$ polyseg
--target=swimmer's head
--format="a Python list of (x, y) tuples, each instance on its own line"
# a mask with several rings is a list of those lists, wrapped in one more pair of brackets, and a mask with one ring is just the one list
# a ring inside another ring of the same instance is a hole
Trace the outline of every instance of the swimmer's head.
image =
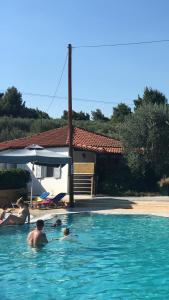
[(40, 219), (38, 221), (37, 219), (36, 226), (38, 230), (42, 230), (44, 226), (44, 221)]
[(62, 225), (62, 221), (59, 219), (57, 219), (55, 223), (52, 225), (51, 226), (51, 227), (55, 227), (60, 226)]
[(65, 228), (63, 232), (64, 235), (67, 236), (71, 233), (70, 232), (69, 228)]
[(58, 226), (62, 224), (62, 221), (59, 219), (56, 220), (56, 225)]

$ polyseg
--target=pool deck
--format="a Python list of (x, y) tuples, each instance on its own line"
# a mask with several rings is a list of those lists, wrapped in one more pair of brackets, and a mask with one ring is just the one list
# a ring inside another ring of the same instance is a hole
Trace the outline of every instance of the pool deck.
[(165, 217), (169, 217), (169, 196), (165, 196), (143, 197), (111, 197), (105, 196), (103, 197), (95, 197), (91, 198), (83, 197), (75, 198), (75, 206), (72, 208), (63, 209), (65, 208), (49, 209), (30, 209), (30, 213), (35, 217), (41, 217), (48, 214), (56, 215), (61, 214), (70, 213), (87, 212), (91, 212), (109, 214), (128, 214), (153, 215)]

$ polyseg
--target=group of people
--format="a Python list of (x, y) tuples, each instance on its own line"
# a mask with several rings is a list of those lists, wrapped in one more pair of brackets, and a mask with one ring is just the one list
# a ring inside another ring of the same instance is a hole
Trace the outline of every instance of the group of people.
[[(45, 233), (43, 232), (44, 222), (43, 220), (39, 219), (36, 223), (36, 228), (28, 234), (27, 240), (28, 244), (32, 247), (38, 248), (48, 243), (49, 242), (47, 238)], [(63, 237), (59, 238), (54, 238), (50, 241), (57, 240), (66, 240), (71, 239), (70, 232), (69, 228), (65, 228), (63, 231)], [(62, 223), (60, 219), (59, 219), (51, 226), (53, 227), (57, 227), (62, 225)]]
[[(7, 225), (23, 225), (26, 221), (26, 219), (29, 225), (30, 221), (30, 214), (28, 204), (24, 202), (24, 200), (22, 197), (18, 199), (16, 203), (19, 208), (18, 212), (16, 213), (12, 210), (14, 209), (9, 209), (7, 205), (4, 205), (2, 213), (0, 215), (0, 226)], [(36, 221), (36, 228), (29, 233), (27, 239), (28, 244), (32, 247), (39, 247), (44, 245), (48, 243), (49, 242), (47, 238), (45, 233), (43, 231), (44, 225), (44, 221), (40, 219)], [(63, 231), (63, 237), (59, 238), (54, 238), (51, 240), (60, 240), (67, 239), (65, 240), (71, 239), (70, 232), (69, 228), (65, 228)], [(54, 227), (57, 227), (62, 225), (62, 221), (58, 218), (55, 223), (50, 226)]]

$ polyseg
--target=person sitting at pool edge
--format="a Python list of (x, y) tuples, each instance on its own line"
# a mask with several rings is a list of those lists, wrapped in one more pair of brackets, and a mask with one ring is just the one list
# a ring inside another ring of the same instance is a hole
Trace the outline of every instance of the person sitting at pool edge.
[(36, 224), (36, 228), (28, 234), (27, 240), (28, 244), (32, 247), (36, 247), (34, 248), (40, 247), (46, 244), (47, 242), (48, 244), (48, 241), (45, 233), (43, 232), (44, 222), (44, 221), (40, 219), (38, 220), (37, 220)]
[(4, 205), (2, 208), (3, 211), (1, 212), (0, 217), (0, 223), (2, 223), (5, 218), (8, 207), (7, 205)]
[(11, 214), (0, 224), (3, 225), (23, 225), (25, 223), (26, 219), (28, 219), (28, 223), (30, 223), (30, 214), (28, 206), (26, 205), (25, 204), (22, 197), (18, 199), (16, 203), (19, 208), (17, 215), (13, 214)]

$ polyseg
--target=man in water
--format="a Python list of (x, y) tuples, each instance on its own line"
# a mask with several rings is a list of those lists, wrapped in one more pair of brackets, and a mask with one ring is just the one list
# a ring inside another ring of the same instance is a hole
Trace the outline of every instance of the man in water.
[(28, 234), (27, 240), (29, 245), (36, 248), (41, 247), (47, 243), (48, 243), (48, 241), (45, 233), (43, 232), (44, 222), (43, 220), (37, 220), (36, 224), (36, 228)]

